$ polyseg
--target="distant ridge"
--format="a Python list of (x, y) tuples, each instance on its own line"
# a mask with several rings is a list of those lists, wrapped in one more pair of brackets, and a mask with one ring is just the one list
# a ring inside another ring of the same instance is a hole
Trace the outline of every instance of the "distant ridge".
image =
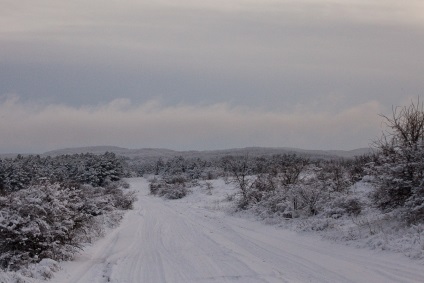
[(255, 147), (237, 148), (221, 150), (193, 151), (178, 151), (167, 149), (153, 148), (131, 149), (124, 148), (113, 146), (93, 146), (89, 147), (67, 148), (47, 152), (41, 155), (46, 156), (55, 156), (69, 154), (79, 154), (83, 153), (102, 154), (106, 152), (110, 152), (133, 159), (155, 160), (159, 158), (168, 159), (177, 156), (182, 156), (186, 158), (198, 158), (209, 159), (222, 157), (228, 155), (233, 155), (237, 156), (248, 155), (253, 157), (260, 156), (268, 156), (278, 154), (296, 153), (297, 154), (313, 158), (322, 158), (326, 159), (343, 158), (351, 158), (355, 156), (372, 152), (371, 148), (361, 148), (347, 151), (339, 150), (309, 150), (285, 147), (279, 148)]
[(92, 146), (88, 147), (83, 147), (69, 148), (59, 149), (51, 151), (49, 151), (43, 154), (43, 155), (48, 156), (54, 156), (70, 154), (92, 153), (95, 154), (102, 154), (106, 152), (112, 152), (116, 153), (121, 152), (125, 152), (129, 150), (130, 149), (114, 146)]
[(21, 153), (6, 153), (4, 154), (0, 154), (0, 158), (3, 159), (13, 159), (17, 157), (18, 156), (23, 156), (23, 157), (31, 155), (37, 155), (37, 154)]

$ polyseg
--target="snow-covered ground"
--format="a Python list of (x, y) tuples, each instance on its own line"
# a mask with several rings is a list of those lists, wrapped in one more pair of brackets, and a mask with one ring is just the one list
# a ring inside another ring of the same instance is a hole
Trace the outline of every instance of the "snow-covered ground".
[(72, 282), (140, 282), (147, 283), (178, 282), (182, 283), (195, 282), (384, 282), (424, 282), (424, 267), (418, 263), (398, 254), (354, 248), (324, 241), (316, 236), (300, 234), (244, 218), (229, 216), (226, 210), (230, 204), (226, 199), (233, 191), (220, 180), (213, 181), (213, 188), (210, 192), (205, 187), (193, 189), (193, 193), (181, 200), (166, 200), (149, 195), (148, 182), (143, 178), (128, 179), (133, 189), (138, 192), (138, 199), (133, 210), (128, 212), (120, 226), (105, 237), (86, 249), (71, 262), (62, 263), (62, 268), (50, 282), (61, 283)]

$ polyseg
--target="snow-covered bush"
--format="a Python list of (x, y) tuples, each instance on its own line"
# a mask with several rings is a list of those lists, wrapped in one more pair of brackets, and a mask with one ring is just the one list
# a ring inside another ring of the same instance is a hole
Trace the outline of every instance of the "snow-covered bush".
[(113, 204), (114, 209), (126, 210), (134, 208), (132, 207), (133, 203), (136, 199), (136, 197), (135, 192), (126, 192), (126, 193), (122, 190), (120, 189), (119, 184), (114, 185), (113, 183), (104, 188), (104, 192), (102, 198), (107, 200), (112, 206)]
[(288, 190), (283, 187), (282, 188), (269, 192), (263, 196), (261, 200), (256, 203), (251, 205), (251, 207), (256, 214), (262, 218), (266, 219), (267, 218), (283, 217), (284, 218), (293, 218), (293, 200)]
[(341, 160), (331, 160), (329, 161), (323, 161), (318, 164), (320, 168), (316, 175), (320, 181), (325, 182), (325, 186), (327, 191), (336, 192), (340, 193), (341, 192), (345, 192), (353, 183), (351, 180), (352, 178), (349, 171), (349, 162)]
[(359, 156), (355, 156), (354, 159), (348, 161), (347, 163), (350, 180), (351, 183), (355, 183), (362, 180), (365, 177), (370, 175), (367, 175), (367, 164), (368, 164), (377, 158), (377, 154), (373, 153), (375, 154), (364, 154)]
[(271, 167), (268, 172), (273, 173), (278, 176), (284, 186), (290, 185), (297, 184), (301, 178), (301, 175), (307, 167), (311, 162), (309, 159), (299, 156), (295, 154), (285, 154), (283, 155), (277, 155), (272, 157), (272, 162)]
[(304, 183), (306, 184), (301, 184), (291, 187), (292, 193), (296, 198), (297, 206), (296, 210), (305, 212), (307, 216), (315, 215), (318, 214), (322, 207), (322, 200), (327, 196), (324, 191), (324, 187), (319, 183)]
[(363, 204), (358, 196), (342, 194), (332, 199), (324, 209), (326, 215), (332, 218), (338, 218), (344, 215), (351, 216), (357, 216), (362, 212)]
[(36, 264), (32, 264), (27, 267), (23, 269), (21, 273), (25, 276), (29, 278), (33, 278), (37, 279), (46, 280), (53, 278), (54, 274), (54, 272), (56, 272), (60, 270), (60, 266), (58, 262), (54, 260), (46, 258), (40, 261), (40, 262)]
[(390, 132), (382, 137), (377, 143), (379, 151), (376, 160), (368, 164), (368, 173), (374, 177), (373, 180), (376, 188), (374, 196), (375, 203), (386, 212), (395, 211), (400, 218), (405, 219), (410, 223), (424, 222), (424, 110), (423, 105), (417, 104), (412, 103), (409, 107), (404, 107), (397, 111), (399, 109), (394, 109), (392, 117), (388, 117), (384, 116)]
[(36, 185), (0, 196), (0, 267), (4, 269), (16, 270), (31, 263), (36, 263), (43, 259), (63, 260), (70, 259), (80, 248), (83, 242), (90, 241), (97, 224), (95, 220), (97, 216), (108, 214), (118, 209), (130, 209), (135, 198), (133, 193), (129, 192), (125, 193), (119, 187), (112, 185), (106, 188), (76, 185), (72, 186), (58, 183), (52, 184), (47, 183), (43, 185)]
[(69, 259), (80, 247), (80, 243), (75, 238), (85, 229), (89, 229), (91, 215), (79, 211), (83, 206), (81, 191), (76, 188), (55, 185), (35, 186), (12, 193), (0, 199), (0, 263), (2, 268), (16, 269), (23, 265), (39, 261), (44, 258), (59, 259)]
[(169, 180), (159, 179), (155, 178), (150, 181), (149, 187), (150, 189), (150, 193), (157, 196), (162, 197), (169, 199), (180, 199), (186, 196), (189, 192), (188, 187), (191, 182), (187, 183), (182, 179), (176, 178)]

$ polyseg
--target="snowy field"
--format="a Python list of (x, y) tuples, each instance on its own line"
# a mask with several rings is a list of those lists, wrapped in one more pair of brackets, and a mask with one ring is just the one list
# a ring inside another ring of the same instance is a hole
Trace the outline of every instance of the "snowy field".
[[(154, 283), (225, 282), (416, 282), (424, 282), (424, 266), (399, 254), (358, 249), (324, 241), (317, 236), (302, 234), (263, 224), (251, 219), (229, 216), (227, 212), (231, 203), (227, 199), (234, 191), (221, 180), (213, 180), (213, 190), (208, 190), (204, 187), (194, 188), (191, 194), (180, 200), (166, 200), (149, 195), (148, 182), (145, 178), (129, 179), (132, 189), (137, 191), (138, 199), (133, 210), (128, 211), (120, 226), (94, 244), (88, 247), (71, 262), (60, 263), (62, 267), (49, 282), (55, 283), (132, 282)], [(0, 277), (0, 282), (9, 282), (6, 278)]]

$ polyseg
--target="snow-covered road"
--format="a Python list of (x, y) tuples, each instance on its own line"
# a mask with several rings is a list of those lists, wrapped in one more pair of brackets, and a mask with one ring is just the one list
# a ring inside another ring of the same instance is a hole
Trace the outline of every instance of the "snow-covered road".
[(424, 282), (424, 267), (400, 255), (387, 254), (352, 248), (326, 242), (312, 236), (302, 236), (296, 233), (264, 225), (258, 222), (229, 216), (220, 211), (206, 208), (198, 198), (189, 198), (179, 201), (168, 201), (148, 195), (148, 182), (144, 179), (130, 179), (132, 187), (139, 191), (134, 210), (128, 212), (120, 226), (77, 257), (75, 261), (63, 263), (63, 268), (50, 282), (91, 282), (125, 282), (148, 283), (177, 282), (181, 283), (196, 282), (387, 282)]

